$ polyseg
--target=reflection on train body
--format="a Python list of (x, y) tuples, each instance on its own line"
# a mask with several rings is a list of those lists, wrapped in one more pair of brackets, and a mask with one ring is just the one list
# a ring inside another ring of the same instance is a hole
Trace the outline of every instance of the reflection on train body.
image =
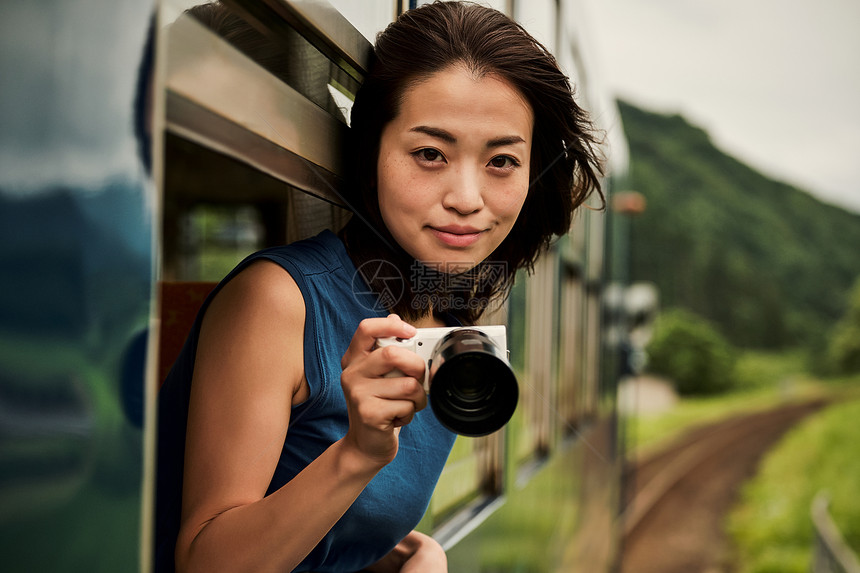
[(50, 0), (43, 2), (5, 1), (0, 9), (0, 75), (3, 79), (0, 114), (0, 388), (0, 567), (5, 571), (134, 571), (139, 569), (143, 477), (142, 386), (151, 300), (153, 260), (151, 234), (154, 186), (148, 172), (146, 108), (152, 68), (152, 44), (148, 42), (154, 1), (94, 0), (85, 4)]

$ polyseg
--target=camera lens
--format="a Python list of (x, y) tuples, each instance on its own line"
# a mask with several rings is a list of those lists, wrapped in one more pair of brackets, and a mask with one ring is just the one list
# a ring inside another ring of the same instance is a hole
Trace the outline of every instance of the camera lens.
[[(486, 384), (482, 384), (478, 378), (468, 377), (461, 375), (462, 380), (453, 384), (449, 390), (450, 397), (459, 402), (465, 407), (472, 405), (476, 406), (487, 400), (493, 393), (492, 385)], [(463, 368), (474, 371), (474, 368)], [(473, 359), (474, 363), (478, 359)]]
[(464, 329), (452, 332), (449, 340), (442, 340), (433, 357), (434, 371), (430, 393), (430, 402), (437, 419), (447, 428), (457, 433), (468, 436), (482, 436), (497, 431), (509, 420), (515, 410), (519, 394), (516, 379), (510, 366), (501, 356), (501, 352), (486, 335), (477, 331)]

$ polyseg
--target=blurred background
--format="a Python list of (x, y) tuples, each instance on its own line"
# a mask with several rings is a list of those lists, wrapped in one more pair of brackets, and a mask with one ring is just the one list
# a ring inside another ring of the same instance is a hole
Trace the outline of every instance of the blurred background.
[[(628, 468), (640, 469), (638, 484), (629, 486), (633, 496), (650, 480), (646, 463), (697, 438), (695, 431), (709, 425), (715, 432), (728, 433), (727, 421), (823, 399), (813, 413), (781, 422), (792, 431), (759, 445), (763, 458), (751, 460), (726, 488), (737, 492), (716, 504), (726, 542), (707, 562), (715, 570), (760, 571), (808, 571), (812, 565), (815, 530), (810, 515), (811, 500), (823, 489), (830, 494), (830, 513), (853, 552), (860, 550), (860, 509), (855, 490), (860, 481), (858, 384), (860, 379), (860, 110), (856, 104), (860, 95), (860, 4), (844, 0), (828, 0), (818, 3), (773, 0), (708, 2), (611, 0), (585, 3), (592, 26), (588, 27), (602, 79), (617, 99), (630, 153), (630, 187), (644, 198), (646, 210), (630, 219), (630, 279), (656, 286), (660, 311), (647, 336), (643, 374), (621, 385), (620, 407), (627, 412)], [(646, 571), (642, 559), (653, 559), (631, 538), (625, 553), (625, 570)], [(729, 444), (726, 464), (739, 463), (759, 428)], [(659, 552), (671, 552), (672, 541), (663, 529)], [(678, 541), (680, 553), (692, 543), (689, 538)], [(710, 503), (704, 498), (690, 497), (687, 503)], [(640, 522), (645, 530), (657, 518)]]

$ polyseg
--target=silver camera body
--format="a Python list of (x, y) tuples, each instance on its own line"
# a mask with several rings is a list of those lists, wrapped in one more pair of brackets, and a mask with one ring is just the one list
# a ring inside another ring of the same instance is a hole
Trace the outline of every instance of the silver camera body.
[[(431, 407), (440, 423), (454, 432), (468, 436), (482, 436), (497, 431), (508, 421), (515, 411), (519, 393), (517, 381), (508, 361), (505, 325), (422, 328), (410, 339), (386, 338), (377, 340), (377, 347), (396, 346), (408, 349), (419, 355), (425, 362), (424, 388), (430, 398)], [(400, 371), (392, 371), (388, 377), (401, 376)]]
[[(423, 381), (424, 390), (428, 395), (430, 391), (431, 368), (434, 352), (446, 336), (453, 331), (462, 330), (474, 330), (482, 332), (493, 342), (506, 360), (508, 360), (508, 354), (506, 342), (506, 327), (502, 325), (495, 325), (491, 326), (459, 327), (442, 327), (420, 328), (415, 336), (407, 339), (393, 337), (377, 339), (377, 347), (394, 346), (405, 348), (418, 354), (425, 361), (425, 373)], [(479, 343), (473, 339), (469, 339), (464, 343), (478, 348)], [(395, 369), (386, 376), (391, 377), (397, 377), (403, 374)]]

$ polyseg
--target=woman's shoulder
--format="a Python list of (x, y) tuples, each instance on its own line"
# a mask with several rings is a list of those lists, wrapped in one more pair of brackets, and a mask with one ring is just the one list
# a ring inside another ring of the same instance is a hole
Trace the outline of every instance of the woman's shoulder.
[(343, 268), (354, 271), (354, 267), (341, 240), (332, 231), (326, 230), (315, 236), (284, 245), (265, 249), (254, 254), (247, 260), (268, 259), (287, 269), (291, 274), (316, 274)]
[[(270, 261), (260, 260), (251, 263), (224, 285), (211, 302), (202, 321), (195, 368), (195, 378), (216, 378), (221, 375), (230, 374), (226, 378), (243, 380), (242, 385), (250, 387), (251, 381), (245, 375), (254, 372), (279, 373), (271, 376), (253, 375), (257, 391), (273, 397), (288, 389), (293, 395), (302, 388), (303, 367), (302, 355), (305, 306), (301, 291), (289, 273)], [(201, 368), (205, 376), (197, 376)], [(265, 388), (262, 381), (269, 381)]]
[(207, 309), (207, 315), (213, 311), (244, 315), (257, 309), (281, 314), (280, 318), (304, 319), (305, 303), (304, 299), (307, 283), (305, 278), (343, 265), (340, 250), (345, 255), (345, 250), (339, 239), (328, 230), (316, 236), (284, 245), (266, 248), (249, 255), (223, 280), (215, 290), (210, 305), (215, 309)]
[(251, 262), (225, 284), (212, 302), (207, 317), (213, 313), (226, 316), (231, 321), (270, 317), (272, 325), (294, 324), (303, 322), (305, 308), (301, 291), (292, 275), (280, 266), (269, 260), (259, 259)]

